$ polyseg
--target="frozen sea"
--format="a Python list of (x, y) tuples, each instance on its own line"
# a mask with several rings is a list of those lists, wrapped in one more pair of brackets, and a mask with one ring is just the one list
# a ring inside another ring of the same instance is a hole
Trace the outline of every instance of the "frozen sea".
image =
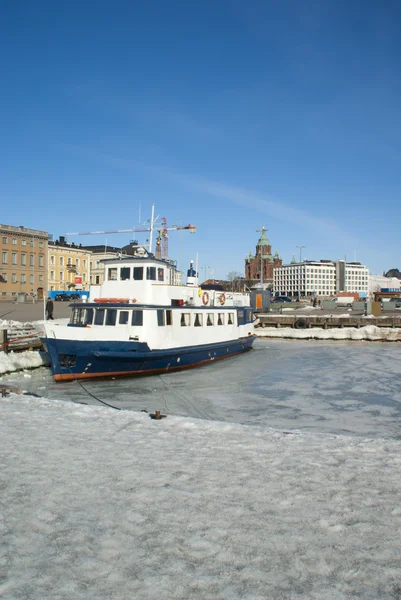
[(25, 390), (45, 397), (85, 403), (89, 405), (100, 405), (96, 398), (122, 409), (152, 412), (159, 409), (165, 414), (251, 425), (259, 425), (280, 429), (401, 439), (401, 343), (290, 341), (257, 339), (252, 352), (202, 368), (159, 376), (139, 378), (77, 382), (58, 384), (54, 383), (48, 368), (42, 368), (22, 374), (18, 373), (3, 376), (3, 380), (20, 385)]
[[(401, 600), (401, 512), (400, 367), (401, 349), (398, 344), (258, 341), (250, 353), (196, 370), (150, 378), (55, 385), (45, 368), (1, 377), (1, 382), (18, 383), (27, 391), (44, 397), (13, 394), (0, 400), (0, 597), (9, 600), (295, 600)], [(164, 411), (168, 417), (159, 421), (151, 420), (143, 409)], [(95, 397), (123, 409), (117, 411), (100, 404)]]

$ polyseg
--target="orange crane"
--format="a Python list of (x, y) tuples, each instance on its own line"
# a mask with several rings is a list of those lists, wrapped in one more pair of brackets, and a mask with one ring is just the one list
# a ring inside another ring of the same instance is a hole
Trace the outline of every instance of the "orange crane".
[(79, 232), (66, 233), (65, 236), (88, 235), (115, 234), (134, 232), (150, 232), (149, 240), (149, 244), (144, 244), (149, 247), (149, 251), (152, 251), (153, 232), (155, 228), (158, 233), (156, 244), (157, 246), (161, 246), (161, 256), (164, 260), (168, 258), (168, 231), (189, 230), (190, 233), (196, 233), (196, 226), (190, 224), (182, 226), (173, 225), (172, 227), (167, 227), (167, 221), (165, 217), (161, 217), (161, 226), (156, 225), (159, 217), (154, 218), (154, 205), (152, 205), (152, 214), (149, 227), (141, 228), (97, 231)]

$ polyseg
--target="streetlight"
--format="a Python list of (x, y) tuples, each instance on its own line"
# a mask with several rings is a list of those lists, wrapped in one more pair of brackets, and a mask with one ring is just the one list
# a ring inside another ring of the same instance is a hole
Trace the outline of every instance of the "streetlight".
[(307, 247), (305, 246), (307, 245), (299, 245), (301, 246), (296, 246), (300, 251), (300, 263), (302, 263), (302, 249)]

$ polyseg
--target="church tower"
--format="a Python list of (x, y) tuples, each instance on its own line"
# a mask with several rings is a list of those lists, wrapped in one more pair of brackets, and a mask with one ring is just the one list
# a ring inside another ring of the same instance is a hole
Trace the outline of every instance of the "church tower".
[(256, 254), (253, 256), (251, 252), (245, 259), (245, 278), (249, 280), (254, 280), (255, 285), (258, 283), (264, 287), (270, 287), (273, 283), (273, 269), (282, 266), (282, 260), (279, 256), (277, 250), (273, 257), (271, 249), (271, 245), (266, 235), (267, 229), (263, 226), (261, 230), (259, 230), (261, 234), (256, 246)]

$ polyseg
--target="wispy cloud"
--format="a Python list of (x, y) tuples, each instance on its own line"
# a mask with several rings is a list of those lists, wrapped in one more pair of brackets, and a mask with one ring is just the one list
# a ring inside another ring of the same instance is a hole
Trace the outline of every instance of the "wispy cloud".
[(310, 230), (320, 236), (330, 236), (341, 239), (342, 244), (350, 243), (354, 246), (361, 241), (344, 231), (334, 221), (319, 217), (280, 201), (274, 200), (265, 194), (237, 186), (231, 185), (204, 177), (186, 174), (167, 166), (146, 163), (135, 159), (125, 158), (69, 144), (58, 144), (58, 148), (104, 164), (114, 168), (126, 170), (140, 170), (155, 176), (172, 180), (182, 186), (208, 195), (221, 200), (228, 201), (240, 206), (244, 206), (266, 216)]

